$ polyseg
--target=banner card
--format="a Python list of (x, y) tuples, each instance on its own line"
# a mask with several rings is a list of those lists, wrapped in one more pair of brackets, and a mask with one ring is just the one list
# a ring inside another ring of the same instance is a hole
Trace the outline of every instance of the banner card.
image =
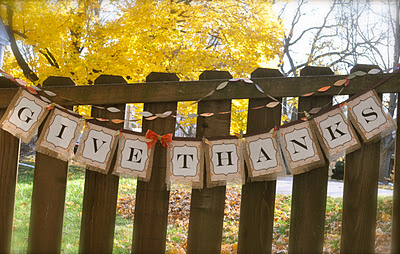
[(74, 152), (74, 148), (79, 137), (84, 123), (79, 117), (74, 116), (55, 107), (52, 111), (45, 124), (42, 131), (40, 136), (37, 142), (37, 146), (36, 150), (40, 152), (60, 159), (66, 161), (68, 161)]
[(349, 113), (349, 117), (352, 122), (364, 141), (365, 142), (375, 141), (389, 134), (397, 128), (395, 123), (390, 115), (385, 113), (382, 107), (381, 101), (375, 91), (376, 90), (371, 90), (352, 100), (348, 102)]
[[(245, 140), (245, 150), (244, 148), (245, 156), (244, 155), (245, 161), (248, 170), (248, 174), (250, 178), (255, 178), (269, 174), (280, 172), (283, 170), (282, 162), (278, 145), (273, 135), (273, 134), (267, 133), (248, 137)], [(251, 180), (254, 181), (254, 179)]]
[(193, 188), (197, 189), (201, 189), (203, 186), (203, 181), (204, 155), (202, 149), (202, 141), (181, 141), (173, 140), (172, 146), (168, 148), (167, 155), (167, 175), (166, 180), (168, 187), (172, 181), (173, 182), (190, 183)]
[(146, 142), (149, 140), (142, 136), (123, 132), (119, 140), (119, 147), (117, 150), (117, 156), (115, 165), (113, 173), (117, 175), (123, 174), (136, 177), (143, 181), (150, 181), (153, 154), (154, 148), (148, 149)]
[(86, 126), (82, 135), (76, 156), (75, 160), (82, 163), (87, 166), (89, 170), (97, 171), (101, 173), (107, 174), (111, 163), (113, 154), (115, 150), (117, 144), (117, 140), (116, 131), (108, 128), (93, 124), (88, 122)]
[(223, 140), (218, 140), (210, 141), (207, 152), (210, 159), (208, 174), (210, 179), (206, 179), (212, 182), (220, 181), (233, 180), (239, 180), (243, 181), (244, 176), (243, 172), (243, 168), (241, 166), (240, 157), (241, 153), (238, 139), (227, 139)]
[(19, 90), (9, 105), (6, 112), (2, 117), (0, 127), (20, 139), (27, 144), (36, 132), (39, 126), (45, 118), (48, 112), (46, 108), (48, 104), (23, 89), (19, 89)]
[(300, 123), (283, 128), (279, 130), (279, 136), (280, 140), (287, 164), (292, 174), (296, 175), (297, 174), (303, 173), (320, 166), (324, 165), (325, 163), (323, 156), (316, 138), (313, 133), (307, 120), (304, 122)]
[(340, 108), (337, 108), (312, 119), (315, 121), (310, 121), (311, 125), (316, 129), (317, 136), (324, 151), (327, 157), (333, 157), (339, 155), (344, 152), (347, 153), (354, 151), (360, 148), (361, 146), (356, 134), (351, 126), (348, 122), (343, 112)]

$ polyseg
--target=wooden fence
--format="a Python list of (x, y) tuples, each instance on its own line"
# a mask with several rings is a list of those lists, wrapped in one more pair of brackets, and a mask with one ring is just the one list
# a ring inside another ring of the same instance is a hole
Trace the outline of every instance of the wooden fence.
[[(65, 98), (73, 98), (85, 104), (110, 105), (123, 109), (126, 103), (143, 102), (145, 110), (157, 113), (176, 109), (178, 101), (197, 100), (212, 90), (223, 81), (232, 77), (228, 72), (206, 71), (200, 75), (199, 81), (180, 81), (175, 74), (161, 73), (151, 73), (147, 78), (148, 84), (127, 84), (121, 76), (99, 76), (94, 86), (75, 86), (70, 78), (51, 77), (42, 84)], [(346, 156), (341, 243), (341, 253), (374, 253), (378, 184), (379, 156), (370, 156), (380, 153), (380, 141), (372, 144), (363, 144), (362, 148)], [(62, 231), (68, 169), (67, 163), (37, 152), (34, 174), (28, 247), (28, 253), (59, 253), (61, 248)], [(304, 173), (294, 176), (290, 226), (289, 253), (322, 253), (323, 247), (328, 177), (328, 165)], [(166, 150), (156, 145), (153, 172), (150, 182), (138, 181), (137, 188), (132, 253), (164, 253), (166, 244), (169, 192), (165, 186)], [(112, 253), (119, 176), (107, 175), (86, 170), (79, 251), (83, 253)], [(271, 253), (276, 183), (275, 178), (271, 177), (262, 182), (246, 182), (242, 188), (238, 243), (238, 253)], [(221, 247), (226, 186), (192, 190), (187, 248), (187, 253), (221, 253)], [(19, 151), (19, 140), (0, 129), (0, 253), (10, 253)], [(256, 69), (250, 77), (265, 91), (276, 98), (301, 95), (333, 83), (347, 76), (335, 76), (329, 68), (315, 67), (305, 67), (298, 78), (284, 78), (277, 69)], [(198, 112), (230, 111), (232, 99), (249, 98), (249, 108), (267, 104), (271, 100), (244, 82), (237, 82), (201, 101), (198, 106)], [(248, 133), (267, 131), (280, 124), (281, 108), (250, 110), (248, 114)], [(230, 114), (197, 118), (197, 137), (204, 137), (229, 135)], [(399, 142), (396, 142), (395, 173), (396, 178), (393, 202), (393, 226), (392, 249), (394, 253), (400, 253), (400, 169)], [(331, 103), (338, 89), (333, 88), (324, 93), (317, 93), (311, 97), (300, 97), (299, 102), (299, 112)], [(355, 78), (345, 90), (346, 94), (354, 94), (371, 86), (389, 74), (375, 74)], [(0, 106), (2, 114), (18, 89), (8, 79), (0, 78)], [(143, 131), (151, 129), (158, 133), (174, 132), (175, 119), (169, 118), (143, 122)], [(400, 74), (396, 76), (377, 89), (378, 93), (389, 92), (400, 93)], [(93, 108), (92, 115), (98, 117), (124, 118), (123, 113), (112, 113)], [(370, 70), (371, 66), (357, 65), (352, 70)], [(58, 103), (71, 108), (73, 102), (60, 99)]]

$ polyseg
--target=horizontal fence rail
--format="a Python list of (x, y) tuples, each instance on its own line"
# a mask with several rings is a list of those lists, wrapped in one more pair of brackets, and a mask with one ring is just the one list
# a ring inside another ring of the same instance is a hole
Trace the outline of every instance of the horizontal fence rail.
[[(51, 77), (43, 84), (45, 88), (56, 93), (55, 102), (70, 108), (76, 105), (99, 105), (116, 107), (123, 110), (126, 103), (145, 103), (145, 110), (158, 113), (176, 109), (178, 101), (194, 101), (203, 97), (222, 83), (232, 78), (228, 72), (204, 71), (198, 81), (180, 81), (175, 74), (151, 73), (147, 78), (147, 83), (127, 84), (121, 76), (102, 75), (96, 81), (94, 86), (75, 86), (71, 79), (59, 77)], [(199, 113), (231, 111), (231, 99), (249, 98), (249, 108), (265, 105), (272, 101), (267, 94), (280, 100), (284, 97), (298, 97), (314, 91), (313, 97), (299, 99), (299, 111), (306, 111), (329, 104), (342, 88), (333, 86), (336, 81), (348, 78), (342, 75), (332, 75), (330, 68), (306, 67), (301, 73), (301, 77), (292, 78), (282, 77), (278, 70), (258, 69), (252, 73), (251, 78), (265, 93), (261, 93), (254, 85), (242, 81), (231, 81), (228, 86), (201, 101), (198, 106)], [(371, 156), (379, 153), (380, 142), (372, 144), (362, 144), (362, 148), (347, 155), (344, 186), (341, 252), (346, 253), (374, 253), (379, 163), (379, 156)], [(59, 253), (61, 248), (63, 216), (68, 169), (66, 164), (54, 158), (50, 159), (38, 152), (36, 159), (28, 252)], [(289, 253), (323, 253), (323, 248), (328, 175), (328, 164), (294, 177), (290, 228)], [(167, 235), (169, 192), (165, 184), (166, 150), (158, 143), (155, 147), (155, 157), (151, 182), (138, 181), (136, 198), (134, 229), (132, 243), (132, 253), (164, 253)], [(119, 177), (110, 174), (106, 175), (86, 170), (80, 238), (80, 253), (112, 253)], [(238, 253), (271, 253), (272, 247), (276, 183), (277, 175), (271, 175), (260, 181), (243, 183), (238, 240)], [(208, 186), (204, 181), (204, 189), (192, 191), (187, 249), (187, 253), (220, 253), (221, 248), (226, 186)], [(11, 253), (12, 226), (16, 185), (19, 144), (18, 140), (4, 131), (0, 130), (0, 231), (0, 253)], [(248, 117), (248, 133), (266, 132), (280, 123), (281, 110), (279, 106), (272, 109), (264, 107), (258, 110), (250, 110)], [(197, 137), (229, 136), (230, 114), (220, 114), (209, 118), (197, 117)], [(351, 95), (367, 89), (392, 74), (377, 74), (355, 77), (341, 94)], [(176, 120), (171, 117), (143, 122), (143, 132), (150, 128), (158, 133), (173, 132)], [(9, 80), (0, 77), (0, 107), (2, 114), (17, 91)], [(399, 193), (395, 191), (392, 240), (394, 252), (399, 250), (400, 232)], [(400, 93), (400, 75), (398, 74), (376, 89), (378, 93)], [(123, 117), (123, 113), (112, 113), (99, 109), (93, 109), (93, 117)], [(399, 180), (399, 150), (397, 145), (396, 154), (395, 177)], [(367, 72), (375, 66), (359, 65), (353, 69)], [(324, 93), (316, 91), (325, 86), (333, 87)]]

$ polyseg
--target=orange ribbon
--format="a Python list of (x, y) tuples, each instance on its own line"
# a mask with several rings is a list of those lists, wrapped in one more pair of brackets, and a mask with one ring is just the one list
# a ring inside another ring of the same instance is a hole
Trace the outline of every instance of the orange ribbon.
[(151, 130), (148, 130), (145, 137), (152, 141), (146, 142), (147, 144), (148, 149), (150, 149), (158, 142), (156, 141), (160, 141), (163, 146), (167, 148), (169, 147), (169, 143), (172, 143), (172, 133), (161, 136)]

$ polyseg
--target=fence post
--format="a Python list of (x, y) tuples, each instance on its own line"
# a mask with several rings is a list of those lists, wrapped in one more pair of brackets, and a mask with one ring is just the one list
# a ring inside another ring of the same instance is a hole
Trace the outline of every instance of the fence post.
[[(192, 189), (187, 248), (187, 253), (220, 253), (221, 249), (224, 211), (226, 186), (220, 186), (212, 188), (207, 188), (205, 184), (202, 190)], [(230, 128), (230, 114), (216, 115), (210, 118), (198, 117), (196, 136), (199, 137), (222, 136), (229, 136)], [(222, 100), (220, 101), (215, 101), (199, 102), (198, 107), (198, 112), (203, 113), (207, 112), (231, 111), (231, 100)], [(204, 71), (199, 78), (201, 80), (222, 79), (227, 80), (233, 77), (227, 71)]]
[[(247, 181), (242, 187), (242, 196), (240, 210), (239, 234), (238, 243), (238, 253), (271, 253), (272, 249), (273, 228), (276, 184), (276, 174), (271, 174), (263, 181), (251, 182)], [(266, 132), (275, 127), (280, 125), (281, 115), (281, 105), (272, 109), (266, 107), (256, 110), (249, 110), (252, 108), (265, 105), (272, 101), (268, 98), (262, 99), (249, 99), (249, 106), (247, 128), (247, 134), (255, 133)], [(281, 77), (282, 75), (279, 70), (258, 68), (251, 74), (251, 78), (274, 77)], [(275, 98), (280, 101), (282, 98)], [(256, 84), (258, 80), (253, 80)]]
[[(79, 253), (112, 253), (113, 246), (118, 189), (119, 177), (110, 173), (113, 171), (111, 169), (107, 175), (93, 171), (86, 170), (82, 212), (81, 231), (79, 249)], [(125, 104), (119, 104), (117, 105), (101, 105), (106, 107), (113, 106), (123, 111), (114, 114), (103, 109), (92, 108), (92, 117), (124, 119)], [(105, 84), (117, 84), (126, 83), (123, 77), (111, 75), (100, 75), (95, 81), (94, 85)], [(123, 124), (116, 124), (109, 122), (106, 124), (112, 127), (123, 128)]]
[[(20, 140), (4, 130), (0, 129), (0, 226), (0, 253), (11, 253), (12, 230), (15, 201), (16, 186), (17, 180)], [(0, 77), (0, 88), (14, 88), (15, 84), (3, 77)], [(6, 109), (0, 109), (0, 118), (5, 113)]]
[[(289, 245), (289, 253), (323, 253), (324, 232), (328, 177), (328, 162), (323, 166), (298, 175), (293, 176), (292, 199), (290, 228)], [(308, 111), (315, 107), (322, 107), (332, 102), (332, 96), (320, 96), (308, 98), (299, 97), (299, 105), (298, 112)], [(301, 76), (333, 75), (333, 73), (328, 67), (313, 67), (309, 66), (301, 70)]]
[[(362, 143), (361, 149), (353, 152), (346, 155), (345, 162), (343, 205), (342, 227), (341, 238), (341, 253), (375, 253), (376, 218), (378, 185), (380, 158), (380, 140), (373, 143)], [(355, 65), (351, 72), (360, 70), (367, 72), (372, 68), (369, 66), (365, 66)]]
[[(169, 192), (165, 183), (166, 171), (166, 149), (158, 142), (155, 147), (151, 177), (150, 182), (137, 181), (136, 202), (135, 206), (134, 229), (133, 236), (132, 253), (164, 253), (165, 251), (168, 220)], [(152, 121), (143, 121), (143, 133), (150, 129), (160, 135), (174, 133), (175, 129), (175, 118), (169, 117), (164, 119), (158, 118)], [(176, 111), (177, 107), (177, 102), (166, 102), (162, 103), (146, 103), (143, 110), (155, 113), (162, 113), (169, 110)], [(152, 72), (146, 78), (146, 82), (165, 81), (180, 81), (175, 73), (164, 73)]]
[(395, 145), (395, 155), (394, 172), (394, 176), (393, 199), (392, 222), (392, 246), (391, 253), (400, 253), (400, 132), (399, 134), (400, 126), (400, 100), (398, 96), (397, 109), (397, 125)]
[[(68, 171), (68, 162), (37, 152), (35, 160), (31, 209), (28, 246), (28, 253), (61, 253), (61, 245), (63, 224), (65, 200)], [(46, 79), (43, 83), (43, 87), (62, 86), (75, 86), (75, 84), (69, 77), (53, 77)], [(43, 124), (40, 128), (39, 132), (40, 134)]]

